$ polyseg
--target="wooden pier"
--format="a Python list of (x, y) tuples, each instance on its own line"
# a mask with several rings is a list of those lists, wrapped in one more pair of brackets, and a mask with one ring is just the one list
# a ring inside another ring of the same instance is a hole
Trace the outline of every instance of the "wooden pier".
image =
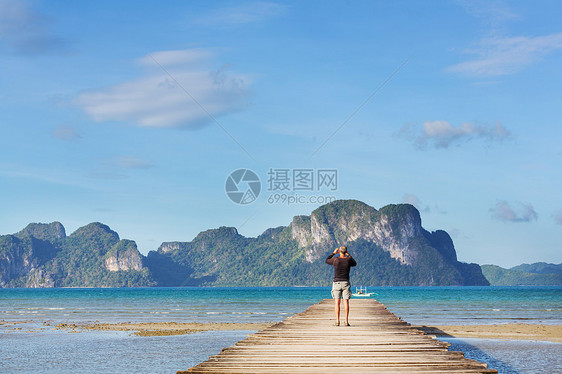
[(290, 317), (279, 323), (256, 333), (228, 348), (223, 349), (221, 353), (185, 371), (180, 371), (176, 373), (238, 373), (242, 374), (263, 373), (350, 373), (354, 374), (367, 373), (497, 373), (497, 371), (487, 369), (487, 364), (465, 358), (461, 352), (452, 352), (447, 350), (449, 345), (419, 331), (387, 310), (385, 306), (373, 299), (351, 299), (350, 326), (334, 326), (333, 300), (325, 300), (310, 307), (305, 311)]

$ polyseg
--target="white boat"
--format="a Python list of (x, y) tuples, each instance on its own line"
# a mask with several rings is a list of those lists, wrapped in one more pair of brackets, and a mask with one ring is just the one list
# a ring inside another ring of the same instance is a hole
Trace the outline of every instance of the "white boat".
[(367, 288), (365, 287), (355, 287), (355, 292), (351, 294), (353, 295), (351, 296), (360, 297), (369, 297), (376, 293), (371, 292), (367, 292)]

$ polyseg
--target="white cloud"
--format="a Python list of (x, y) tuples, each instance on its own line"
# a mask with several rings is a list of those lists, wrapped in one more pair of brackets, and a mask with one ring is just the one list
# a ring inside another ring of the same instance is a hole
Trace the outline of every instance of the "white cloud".
[(428, 144), (432, 144), (436, 148), (447, 148), (454, 144), (459, 144), (477, 138), (490, 142), (495, 141), (501, 141), (510, 137), (509, 131), (498, 122), (495, 126), (471, 124), (472, 123), (464, 123), (459, 126), (453, 126), (447, 121), (440, 120), (436, 121), (425, 121), (421, 127), (414, 124), (405, 124), (399, 132), (399, 136), (414, 142), (415, 146), (421, 149), (425, 148)]
[(285, 10), (285, 6), (271, 2), (251, 2), (218, 9), (198, 19), (196, 23), (201, 24), (206, 24), (224, 26), (241, 25), (261, 21), (281, 13)]
[(62, 38), (54, 35), (49, 26), (51, 20), (47, 17), (33, 10), (28, 1), (20, 0), (0, 0), (0, 43), (6, 45), (10, 50), (19, 55), (38, 55), (64, 52), (67, 50), (68, 42)]
[[(213, 55), (209, 50), (194, 49), (190, 50), (164, 51), (142, 57), (138, 62), (148, 67), (147, 73), (142, 77), (103, 89), (84, 93), (78, 96), (76, 103), (96, 122), (112, 121), (125, 122), (141, 126), (199, 128), (211, 122), (209, 114), (216, 117), (245, 108), (248, 94), (248, 86), (251, 82), (250, 76), (229, 71), (226, 65), (216, 71), (209, 68), (209, 60)], [(161, 65), (171, 74), (169, 75), (157, 65)]]
[(501, 200), (497, 202), (495, 207), (489, 209), (490, 213), (492, 213), (492, 217), (497, 220), (507, 222), (529, 222), (538, 219), (538, 214), (534, 209), (531, 204), (518, 203), (518, 209), (514, 210), (507, 201)]
[(419, 198), (416, 195), (407, 193), (403, 195), (402, 202), (410, 204), (416, 207), (420, 212), (429, 213), (430, 211), (430, 207), (423, 204)]
[(476, 58), (448, 67), (446, 71), (457, 72), (472, 76), (491, 76), (504, 75), (514, 73), (541, 59), (550, 53), (562, 49), (562, 32), (548, 35), (532, 37), (521, 36), (513, 37), (501, 37), (493, 36), (481, 40), (475, 48), (466, 50), (466, 54), (476, 55)]

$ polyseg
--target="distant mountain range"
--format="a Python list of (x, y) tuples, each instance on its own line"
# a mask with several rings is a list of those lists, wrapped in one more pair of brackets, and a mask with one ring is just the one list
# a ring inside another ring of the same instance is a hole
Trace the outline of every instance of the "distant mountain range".
[(120, 240), (118, 234), (105, 225), (98, 223), (92, 223), (77, 230), (67, 237), (64, 228), (58, 221), (50, 224), (32, 223), (16, 234), (0, 236), (0, 287), (108, 287), (149, 286), (156, 285), (148, 268), (143, 265), (143, 259), (134, 242), (129, 240)]
[(507, 269), (494, 265), (482, 265), (481, 267), (484, 275), (492, 285), (499, 286), (515, 286), (519, 285), (523, 286), (540, 285), (562, 285), (562, 264), (551, 264), (542, 262), (520, 265)]
[[(145, 257), (138, 250), (134, 241), (119, 238), (118, 234), (104, 224), (94, 223), (83, 226), (67, 237), (64, 227), (58, 221), (48, 224), (32, 223), (16, 234), (0, 236), (0, 287), (125, 287), (148, 286), (323, 286), (331, 284), (332, 268), (324, 263), (324, 258), (338, 246), (347, 245), (359, 265), (352, 270), (352, 280), (355, 284), (368, 286), (489, 285), (479, 265), (459, 262), (450, 236), (443, 230), (430, 232), (422, 228), (419, 211), (410, 204), (388, 205), (378, 210), (357, 200), (340, 200), (319, 207), (309, 216), (296, 216), (288, 226), (267, 229), (256, 238), (243, 237), (232, 227), (222, 227), (201, 232), (190, 242), (166, 242)], [(546, 264), (539, 269), (551, 271)]]

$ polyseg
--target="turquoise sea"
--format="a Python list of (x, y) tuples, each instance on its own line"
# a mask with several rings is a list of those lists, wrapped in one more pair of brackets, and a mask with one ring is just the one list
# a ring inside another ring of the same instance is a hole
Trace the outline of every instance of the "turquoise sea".
[[(132, 288), (110, 289), (0, 289), (0, 320), (7, 322), (23, 322), (16, 325), (0, 325), (0, 373), (38, 372), (43, 373), (68, 373), (72, 372), (111, 373), (134, 372), (149, 373), (170, 373), (190, 367), (240, 340), (253, 331), (217, 331), (178, 336), (140, 337), (123, 332), (92, 331), (76, 333), (55, 330), (42, 324), (98, 322), (276, 322), (301, 311), (320, 300), (331, 297), (328, 287), (238, 288)], [(438, 325), (515, 323), (562, 324), (562, 287), (373, 287), (368, 290), (376, 293), (373, 297), (385, 304), (392, 312), (413, 324)], [(562, 373), (562, 343), (447, 338), (453, 349), (463, 351), (467, 357), (486, 362), (503, 373)]]

